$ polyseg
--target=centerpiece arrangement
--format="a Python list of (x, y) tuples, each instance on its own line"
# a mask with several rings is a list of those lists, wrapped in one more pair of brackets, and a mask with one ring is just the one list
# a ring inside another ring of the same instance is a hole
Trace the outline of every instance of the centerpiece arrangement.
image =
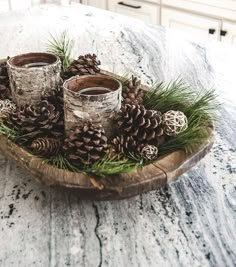
[(198, 162), (209, 150), (212, 144), (212, 133), (215, 105), (215, 96), (214, 91), (210, 90), (199, 96), (181, 80), (173, 81), (168, 84), (160, 83), (148, 88), (136, 77), (123, 77), (104, 71), (100, 69), (100, 62), (95, 54), (87, 54), (72, 61), (71, 56), (72, 43), (64, 32), (59, 39), (52, 38), (48, 53), (32, 53), (16, 56), (0, 62), (0, 140), (1, 150), (9, 157), (18, 161), (21, 166), (27, 169), (39, 180), (49, 185), (60, 185), (77, 189), (82, 196), (101, 199), (123, 198), (155, 189), (169, 182)]

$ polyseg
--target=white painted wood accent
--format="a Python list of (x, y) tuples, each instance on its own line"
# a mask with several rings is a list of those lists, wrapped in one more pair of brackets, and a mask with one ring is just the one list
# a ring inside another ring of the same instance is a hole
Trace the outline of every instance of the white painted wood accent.
[[(28, 8), (32, 6), (38, 5), (44, 3), (46, 3), (46, 0), (0, 0), (0, 13), (16, 10)], [(58, 0), (60, 1), (62, 0)]]
[[(139, 0), (137, 1), (144, 2), (151, 2), (155, 4), (161, 4), (161, 0)], [(108, 0), (108, 1), (109, 1), (110, 0)]]
[(0, 13), (6, 12), (10, 9), (10, 5), (8, 0), (0, 0)]
[(105, 0), (82, 0), (82, 4), (84, 4), (96, 7), (98, 8), (107, 9), (107, 1)]
[(125, 15), (140, 19), (148, 23), (159, 24), (160, 22), (160, 8), (158, 5), (154, 5), (149, 3), (139, 1), (129, 0), (119, 1), (121, 0), (109, 0), (108, 3), (108, 9), (111, 11), (119, 13)]
[[(216, 19), (209, 18), (202, 16), (176, 10), (169, 8), (162, 8), (162, 12), (161, 23), (164, 26), (180, 30), (185, 32), (191, 35), (198, 36), (205, 38), (207, 38), (216, 40), (220, 40), (219, 35), (220, 33), (221, 21)], [(210, 34), (208, 29), (212, 29), (215, 30), (215, 34)]]
[(179, 8), (192, 11), (199, 13), (206, 14), (210, 16), (229, 19), (232, 20), (236, 20), (236, 1), (234, 0), (181, 0), (162, 0), (162, 4), (165, 5), (171, 6), (175, 8)]
[(221, 36), (221, 41), (226, 43), (230, 43), (231, 44), (236, 45), (236, 23), (229, 22), (227, 21), (223, 21), (222, 27), (222, 31), (223, 30), (227, 32), (225, 36)]

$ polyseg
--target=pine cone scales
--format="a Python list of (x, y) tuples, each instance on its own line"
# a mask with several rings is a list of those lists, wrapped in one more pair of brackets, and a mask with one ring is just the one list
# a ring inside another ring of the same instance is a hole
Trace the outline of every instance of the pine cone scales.
[(144, 92), (141, 88), (141, 80), (138, 80), (138, 78), (133, 76), (132, 77), (130, 80), (128, 80), (125, 82), (122, 94), (124, 101), (125, 104), (142, 104), (143, 102)]
[(141, 144), (137, 141), (131, 136), (126, 136), (122, 135), (120, 136), (116, 136), (112, 141), (112, 143), (115, 147), (117, 152), (122, 154), (129, 153), (140, 153), (142, 149), (145, 145), (145, 143), (141, 143)]
[(64, 73), (64, 79), (67, 79), (74, 76), (79, 75), (93, 75), (100, 72), (100, 68), (98, 66), (101, 64), (99, 60), (97, 60), (97, 56), (95, 54), (91, 55), (92, 54), (87, 54), (83, 56), (82, 55), (76, 60), (73, 61), (69, 68), (67, 72)]
[(16, 111), (11, 114), (10, 118), (12, 125), (20, 130), (22, 136), (22, 140), (29, 141), (28, 139), (33, 138), (40, 136), (59, 137), (63, 135), (63, 120), (60, 112), (56, 110), (55, 106), (49, 103), (48, 101), (44, 100), (39, 105), (35, 106), (29, 105), (22, 107), (18, 108)]
[(9, 78), (7, 70), (7, 65), (6, 61), (2, 63), (0, 63), (0, 99), (5, 100), (3, 99), (10, 98), (10, 91)]
[(51, 104), (55, 106), (58, 111), (63, 112), (64, 108), (63, 107), (64, 103), (63, 96), (63, 87), (61, 83), (56, 89), (48, 91), (42, 98), (42, 100), (46, 100)]
[(140, 105), (124, 105), (122, 109), (117, 120), (117, 124), (120, 131), (127, 135), (127, 134), (133, 137), (139, 141), (148, 141), (158, 139), (159, 136), (163, 135), (163, 130), (161, 126), (162, 120), (162, 114), (159, 112), (151, 110), (146, 110), (144, 106)]
[(68, 160), (73, 162), (77, 165), (83, 164), (88, 165), (93, 163), (97, 161), (104, 155), (107, 148), (107, 139), (104, 130), (101, 125), (95, 125), (90, 122), (86, 122), (70, 130), (69, 134), (65, 140), (64, 144), (63, 149)]
[(145, 145), (153, 145), (157, 146), (163, 142), (163, 137), (164, 133), (162, 123), (162, 116), (161, 112), (156, 111), (152, 110), (146, 110), (144, 106), (140, 105), (133, 105), (125, 104), (122, 108), (116, 119), (116, 124), (119, 131), (118, 135), (112, 140), (112, 144), (113, 144), (117, 152), (122, 154), (129, 153), (140, 153)]
[(34, 154), (46, 157), (52, 156), (58, 154), (61, 148), (61, 146), (62, 144), (60, 139), (50, 138), (38, 138), (33, 141), (30, 147), (31, 147), (32, 151)]

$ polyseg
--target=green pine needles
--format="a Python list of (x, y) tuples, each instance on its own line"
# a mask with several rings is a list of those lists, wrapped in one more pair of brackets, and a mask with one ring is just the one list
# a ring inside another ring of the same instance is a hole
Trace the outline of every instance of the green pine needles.
[(4, 124), (5, 123), (0, 122), (0, 135), (6, 136), (7, 138), (13, 142), (16, 142), (17, 138), (19, 134), (15, 129), (11, 127)]
[(48, 52), (53, 54), (59, 57), (62, 63), (62, 68), (63, 72), (67, 71), (67, 70), (70, 65), (72, 61), (72, 51), (74, 44), (74, 42), (70, 38), (67, 33), (66, 31), (63, 31), (59, 37), (53, 37), (55, 36), (51, 35), (51, 40), (48, 41), (47, 50)]
[(144, 99), (144, 106), (148, 109), (158, 110), (163, 113), (169, 110), (178, 110), (183, 112), (188, 117), (188, 128), (183, 132), (174, 137), (170, 137), (159, 147), (159, 155), (170, 153), (177, 150), (184, 150), (187, 152), (191, 152), (195, 146), (201, 144), (209, 135), (209, 126), (211, 126), (217, 118), (215, 112), (218, 105), (216, 98), (215, 90), (210, 90), (202, 95), (197, 94), (181, 80), (177, 80), (166, 85), (162, 83), (157, 85), (150, 91), (145, 94)]

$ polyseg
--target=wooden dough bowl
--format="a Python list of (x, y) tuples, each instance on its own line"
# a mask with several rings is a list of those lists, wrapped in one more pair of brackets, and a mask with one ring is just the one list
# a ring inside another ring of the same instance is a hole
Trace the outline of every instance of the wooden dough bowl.
[[(0, 149), (7, 158), (15, 160), (20, 166), (28, 171), (39, 181), (46, 185), (70, 190), (75, 191), (82, 198), (101, 200), (109, 200), (126, 198), (157, 189), (172, 181), (195, 165), (198, 162), (208, 153), (213, 143), (213, 130), (209, 127), (209, 137), (207, 141), (200, 145), (191, 153), (186, 153), (183, 151), (177, 151), (159, 158), (158, 160), (133, 172), (126, 174), (115, 175), (104, 178), (95, 178), (83, 173), (76, 173), (65, 170), (59, 169), (51, 165), (46, 164), (44, 160), (31, 154), (23, 148), (15, 144), (3, 136), (0, 136)], [(103, 71), (102, 74), (108, 75), (112, 75), (118, 78), (116, 75)], [(144, 86), (143, 89), (147, 90), (148, 88)]]

